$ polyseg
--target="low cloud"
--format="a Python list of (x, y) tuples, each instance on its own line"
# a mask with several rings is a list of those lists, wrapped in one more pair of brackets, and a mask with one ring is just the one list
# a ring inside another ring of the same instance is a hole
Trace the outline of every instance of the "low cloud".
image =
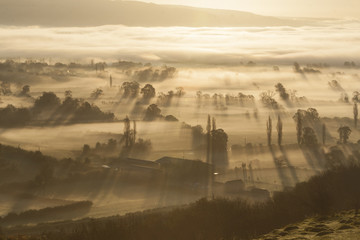
[(227, 28), (211, 28), (165, 27), (152, 28), (116, 26), (56, 28), (24, 27), (0, 27), (0, 55), (4, 58), (15, 58), (19, 57), (32, 58), (53, 58), (79, 60), (93, 58), (99, 58), (110, 61), (120, 59), (124, 59), (144, 62), (148, 61), (162, 63), (188, 65), (192, 64), (215, 65), (237, 65), (251, 61), (276, 64), (297, 62), (326, 62), (332, 64), (341, 64), (346, 60), (358, 61), (360, 57), (360, 38), (358, 32), (359, 23), (355, 21), (341, 22), (337, 25), (334, 21), (330, 25), (319, 27), (303, 27)]

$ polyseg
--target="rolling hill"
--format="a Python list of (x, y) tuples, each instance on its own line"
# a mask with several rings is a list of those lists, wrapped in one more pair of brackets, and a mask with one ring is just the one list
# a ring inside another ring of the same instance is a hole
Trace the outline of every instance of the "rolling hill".
[(303, 25), (304, 22), (265, 16), (256, 15), (252, 13), (228, 10), (207, 9), (172, 5), (162, 5), (133, 1), (87, 0), (23, 0), (0, 0), (0, 25), (23, 26), (30, 26), (34, 25), (52, 27), (79, 27), (109, 25), (118, 25), (152, 27), (182, 26), (189, 27), (252, 27), (256, 26), (260, 27), (267, 26), (296, 26)]

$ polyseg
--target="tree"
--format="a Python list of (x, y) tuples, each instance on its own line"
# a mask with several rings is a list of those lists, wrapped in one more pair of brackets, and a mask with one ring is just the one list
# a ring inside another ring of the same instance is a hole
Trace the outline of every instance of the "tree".
[(129, 148), (131, 144), (130, 141), (131, 143), (130, 137), (131, 137), (130, 133), (131, 135), (130, 128), (130, 120), (127, 115), (126, 118), (124, 120), (124, 130), (125, 146), (127, 148)]
[(285, 101), (289, 100), (289, 96), (290, 96), (286, 91), (285, 87), (280, 83), (279, 83), (275, 85), (276, 90), (279, 94), (282, 100), (283, 99)]
[(110, 152), (114, 152), (115, 151), (117, 146), (117, 142), (116, 140), (111, 138), (112, 139), (108, 139), (107, 148), (106, 150)]
[(356, 91), (354, 91), (353, 94), (353, 99), (352, 97), (353, 102), (357, 102), (356, 103), (360, 102), (360, 92)]
[(185, 92), (183, 87), (177, 87), (176, 89), (176, 93), (174, 94), (178, 97), (181, 97), (185, 95)]
[(354, 120), (354, 124), (355, 128), (357, 128), (358, 116), (358, 107), (357, 102), (354, 102), (353, 110)]
[(294, 62), (294, 71), (297, 73), (303, 73), (303, 71), (300, 66), (298, 62)]
[(133, 154), (135, 154), (135, 156), (143, 156), (151, 152), (152, 148), (152, 144), (150, 140), (145, 140), (141, 138), (139, 138), (137, 142), (134, 143), (133, 150)]
[(228, 136), (223, 129), (215, 129), (217, 130), (212, 130), (211, 134), (212, 150), (212, 165), (213, 163), (216, 169), (222, 170), (226, 169), (228, 166), (228, 157), (227, 150)]
[(260, 97), (261, 101), (265, 107), (273, 109), (280, 109), (281, 107), (273, 97), (275, 96), (275, 93), (272, 91), (261, 92)]
[(150, 100), (155, 97), (156, 93), (155, 89), (151, 84), (147, 84), (141, 89), (140, 93), (143, 95), (143, 99), (145, 103), (149, 103)]
[(153, 121), (157, 119), (162, 117), (161, 113), (161, 109), (155, 104), (151, 104), (147, 109), (145, 113), (144, 121)]
[(103, 95), (104, 94), (102, 89), (98, 88), (96, 89), (91, 93), (90, 97), (94, 99), (96, 99)]
[(309, 108), (306, 110), (298, 109), (296, 113), (294, 114), (293, 119), (296, 121), (298, 121), (298, 119), (302, 119), (300, 120), (305, 123), (312, 124), (318, 123), (320, 119), (319, 114), (315, 108)]
[(306, 111), (306, 119), (311, 122), (315, 122), (319, 120), (320, 118), (318, 113), (316, 109), (314, 108), (308, 108)]
[(201, 146), (204, 142), (204, 136), (205, 136), (203, 128), (201, 125), (197, 125), (192, 127), (191, 126), (192, 141), (192, 145), (193, 149), (197, 149), (197, 147)]
[(305, 127), (304, 129), (303, 127), (302, 139), (301, 144), (306, 146), (309, 147), (314, 147), (318, 145), (318, 141), (314, 130), (310, 127)]
[(89, 154), (91, 150), (89, 145), (88, 144), (84, 144), (83, 147), (82, 154), (84, 155), (88, 155)]
[(134, 119), (133, 124), (133, 140), (132, 138), (133, 145), (136, 141), (137, 129), (136, 121)]
[(64, 93), (65, 98), (72, 98), (72, 91), (70, 90), (66, 90)]
[(278, 145), (281, 146), (282, 142), (282, 132), (283, 126), (282, 121), (280, 117), (280, 114), (278, 117), (277, 127), (278, 137)]
[(212, 131), (215, 131), (216, 129), (216, 120), (214, 116), (212, 119)]
[(138, 96), (140, 89), (140, 84), (134, 81), (132, 82), (124, 82), (121, 87), (122, 97), (125, 98), (136, 98)]
[(172, 115), (168, 115), (164, 117), (165, 122), (166, 121), (173, 122), (178, 122), (179, 120), (174, 116)]
[(345, 144), (346, 144), (352, 131), (351, 130), (348, 126), (343, 126), (338, 129), (339, 137), (339, 142)]
[(0, 95), (8, 96), (12, 94), (11, 88), (11, 84), (5, 81), (1, 83), (0, 86)]
[(30, 91), (30, 86), (28, 85), (24, 85), (26, 86), (23, 86), (22, 90), (19, 95), (20, 96), (27, 97), (31, 96), (29, 95)]
[(34, 104), (34, 108), (35, 112), (48, 111), (53, 111), (57, 109), (60, 105), (61, 103), (60, 98), (59, 98), (52, 92), (44, 92), (43, 95), (36, 99)]
[(207, 145), (206, 162), (209, 164), (211, 164), (210, 160), (211, 148), (211, 117), (212, 116), (208, 115), (207, 125), (206, 129), (207, 133), (206, 131), (207, 139)]
[(300, 114), (300, 110), (298, 110), (296, 114), (295, 114), (293, 118), (295, 119), (296, 123), (297, 139), (297, 141), (299, 145), (301, 144), (302, 134), (302, 115)]
[(268, 146), (271, 146), (271, 142), (272, 128), (272, 121), (270, 115), (269, 117), (266, 125), (267, 127), (267, 140)]
[(322, 142), (324, 146), (326, 142), (326, 126), (324, 123), (322, 126)]

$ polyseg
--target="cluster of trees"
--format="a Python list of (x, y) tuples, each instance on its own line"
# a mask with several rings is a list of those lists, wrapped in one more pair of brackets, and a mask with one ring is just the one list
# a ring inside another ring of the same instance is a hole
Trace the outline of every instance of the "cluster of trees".
[(8, 59), (4, 62), (0, 62), (0, 70), (6, 70), (12, 72), (34, 73), (36, 74), (45, 73), (48, 68), (53, 67), (59, 69), (93, 69), (97, 71), (104, 71), (107, 66), (106, 62), (96, 62), (96, 63), (92, 60), (90, 64), (84, 64), (72, 62), (68, 63), (57, 62), (52, 65), (44, 61), (44, 59), (40, 60), (26, 60), (22, 62)]
[(152, 149), (152, 145), (150, 140), (145, 140), (141, 138), (137, 139), (136, 137), (137, 133), (136, 126), (136, 121), (133, 121), (133, 129), (131, 129), (131, 122), (130, 120), (127, 116), (124, 120), (124, 132), (121, 141), (124, 145), (121, 151), (120, 156), (122, 157), (126, 157), (132, 154), (136, 156), (143, 156), (149, 153)]
[(307, 110), (298, 109), (298, 111), (294, 114), (293, 118), (296, 123), (297, 139), (298, 144), (301, 145), (312, 148), (316, 148), (319, 144), (318, 137), (316, 136), (322, 136), (322, 143), (325, 144), (326, 140), (327, 133), (326, 132), (326, 125), (321, 123), (319, 115), (316, 109), (312, 108), (308, 108)]
[(118, 141), (114, 138), (109, 139), (107, 143), (103, 143), (97, 142), (94, 148), (91, 148), (89, 144), (84, 144), (81, 156), (85, 161), (87, 163), (91, 162), (91, 158), (95, 158), (100, 154), (102, 155), (113, 156), (128, 157), (130, 154), (138, 156), (143, 156), (150, 153), (152, 149), (152, 144), (149, 139), (145, 140), (141, 138), (137, 139), (136, 121), (132, 121), (133, 128), (131, 128), (131, 122), (127, 116), (124, 120), (124, 128), (123, 133)]
[(150, 104), (152, 105), (149, 105), (145, 112), (145, 115), (143, 119), (145, 121), (149, 121), (162, 120), (173, 122), (177, 122), (178, 120), (177, 118), (172, 115), (163, 116), (161, 113), (161, 109), (155, 104)]
[(40, 124), (53, 123), (59, 124), (62, 123), (89, 122), (101, 122), (114, 121), (115, 117), (113, 113), (105, 113), (100, 110), (99, 107), (81, 99), (73, 98), (70, 90), (65, 93), (65, 98), (63, 101), (52, 92), (45, 92), (35, 100), (33, 108), (17, 108), (12, 105), (9, 105), (4, 108), (0, 108), (0, 126), (7, 127), (23, 126), (29, 124), (38, 124), (41, 120)]
[(150, 65), (152, 64), (148, 63), (144, 65), (141, 63), (135, 63), (135, 62), (119, 60), (118, 62), (112, 63), (112, 66), (123, 70), (126, 70), (134, 68), (140, 68), (144, 66), (152, 66)]
[(4, 70), (10, 72), (23, 72), (36, 73), (44, 71), (44, 67), (45, 68), (49, 66), (46, 62), (43, 61), (27, 60), (23, 62), (17, 62), (13, 60), (9, 59), (8, 59), (4, 62), (0, 62), (0, 70)]
[(197, 151), (198, 150), (202, 151), (202, 150), (206, 149), (206, 162), (215, 166), (215, 170), (221, 171), (225, 170), (228, 166), (229, 161), (228, 160), (228, 146), (227, 148), (228, 140), (228, 136), (224, 130), (216, 128), (216, 120), (209, 115), (205, 132), (201, 125), (192, 126), (187, 124), (183, 123), (183, 129), (191, 129), (192, 139), (192, 146), (193, 150)]
[(344, 67), (351, 68), (357, 68), (357, 66), (355, 62), (353, 61), (345, 61), (344, 63)]
[(218, 109), (223, 110), (224, 110), (228, 109), (224, 106), (235, 105), (239, 105), (242, 107), (254, 107), (256, 106), (255, 101), (255, 97), (252, 95), (247, 95), (240, 92), (236, 95), (228, 94), (224, 95), (220, 93), (215, 93), (212, 95), (205, 93), (200, 92), (202, 91), (197, 91), (196, 96), (198, 108), (205, 104), (206, 105), (212, 104), (214, 106)]
[[(316, 148), (321, 144), (319, 143), (325, 144), (327, 135), (328, 135), (327, 130), (325, 124), (321, 123), (319, 115), (316, 109), (310, 108), (306, 110), (299, 109), (294, 115), (293, 118), (296, 123), (296, 127), (297, 141), (299, 145), (305, 146), (311, 148)], [(349, 126), (342, 126), (338, 128), (339, 137), (338, 144), (347, 144), (350, 135), (352, 131)], [(283, 131), (283, 124), (281, 118), (279, 114), (276, 127), (277, 133), (277, 143), (280, 147), (282, 145)], [(272, 146), (272, 132), (273, 126), (271, 117), (269, 117), (266, 123), (267, 141), (268, 146)], [(357, 122), (357, 108), (354, 108), (354, 118)], [(320, 135), (321, 139), (320, 143), (318, 139)]]
[[(290, 90), (285, 88), (282, 83), (277, 83), (275, 86), (275, 90), (279, 95), (280, 99), (286, 102), (287, 105), (295, 104), (299, 104), (303, 102), (307, 102), (307, 100), (305, 96), (299, 97), (297, 95), (297, 91), (295, 90)], [(279, 104), (278, 104), (274, 98), (275, 94), (276, 93), (272, 91), (268, 91), (260, 94), (261, 100), (264, 105), (269, 108), (276, 109), (280, 109), (283, 107)]]
[(173, 78), (174, 78), (177, 71), (175, 67), (169, 67), (165, 65), (166, 66), (163, 66), (158, 68), (150, 66), (143, 69), (133, 71), (131, 70), (126, 71), (126, 74), (130, 77), (136, 81), (143, 82), (158, 82)]
[[(156, 89), (151, 84), (147, 84), (143, 87), (141, 88), (139, 83), (135, 81), (131, 81), (133, 82), (124, 82), (121, 87), (120, 90), (120, 94), (121, 98), (126, 99), (136, 99), (140, 96), (142, 97), (141, 98), (139, 102), (141, 104), (146, 104), (150, 103), (152, 99), (156, 97)], [(177, 87), (175, 91), (170, 91), (166, 94), (162, 92), (158, 93), (157, 101), (157, 105), (162, 106), (170, 106), (174, 97), (180, 98), (184, 96), (185, 92), (183, 88), (181, 87)]]
[(172, 102), (174, 98), (177, 98), (178, 100), (185, 95), (185, 93), (184, 88), (180, 87), (177, 87), (175, 91), (171, 90), (167, 92), (169, 93), (164, 93), (160, 92), (158, 96), (157, 103), (160, 106), (162, 106), (166, 107), (170, 106), (173, 102)]
[(0, 84), (0, 96), (9, 96), (26, 97), (31, 97), (30, 94), (30, 87), (31, 86), (27, 85), (22, 86), (21, 90), (17, 93), (13, 93), (12, 88), (11, 90), (11, 85), (10, 83), (6, 81), (2, 81)]
[[(239, 105), (242, 107), (251, 107), (256, 109), (256, 104), (254, 95), (247, 95), (240, 92), (236, 96), (229, 94), (224, 95), (222, 94), (215, 93), (211, 96), (210, 94), (205, 94), (200, 91), (196, 92), (197, 105), (198, 107), (211, 104), (215, 106), (217, 109), (226, 110), (228, 105)], [(259, 97), (261, 102), (265, 107), (276, 110), (280, 110), (284, 107), (276, 101), (274, 97), (275, 97), (278, 92), (280, 99), (281, 99), (289, 104), (293, 103), (298, 104), (302, 102), (307, 102), (307, 99), (304, 97), (297, 97), (297, 90), (288, 90), (284, 87), (282, 83), (275, 84), (275, 91), (268, 90), (260, 93)]]
[(4, 108), (0, 108), (0, 127), (21, 127), (26, 125), (29, 124), (32, 119), (32, 115), (30, 110), (27, 108), (19, 108), (15, 107), (12, 105), (8, 105), (8, 106)]
[(260, 99), (263, 105), (268, 108), (276, 110), (281, 110), (283, 107), (274, 99), (275, 93), (276, 92), (270, 91), (265, 91), (260, 94)]
[(294, 64), (294, 71), (297, 73), (303, 74), (306, 73), (321, 73), (321, 71), (308, 66), (308, 67), (301, 68), (300, 64), (296, 62)]
[[(296, 123), (297, 137), (298, 144), (303, 145), (309, 147), (315, 147), (319, 145), (318, 136), (321, 136), (322, 140), (322, 144), (326, 144), (326, 139), (327, 133), (325, 124), (321, 123), (319, 115), (316, 109), (312, 108), (308, 108), (310, 109), (304, 110), (298, 109), (298, 110), (293, 117)], [(342, 126), (338, 128), (339, 138), (338, 143), (343, 144), (347, 144), (351, 131), (350, 127), (346, 126)], [(354, 108), (354, 119), (357, 123), (357, 108)]]
[(36, 115), (38, 119), (44, 116), (46, 120), (61, 122), (68, 122), (72, 123), (77, 122), (92, 122), (97, 121), (101, 122), (112, 121), (116, 119), (113, 113), (105, 113), (100, 110), (97, 106), (81, 99), (75, 98), (72, 97), (71, 92), (67, 91), (65, 94), (65, 99), (61, 102), (60, 98), (56, 96), (53, 92), (44, 92), (43, 95), (36, 99), (32, 110)]
[(119, 150), (117, 140), (111, 138), (110, 140), (109, 138), (107, 143), (102, 143), (98, 142), (96, 143), (94, 148), (92, 149), (89, 144), (84, 144), (82, 152), (82, 156), (84, 157), (88, 157), (89, 155), (96, 154), (102, 154), (111, 155), (115, 153), (115, 152)]
[(311, 64), (307, 64), (305, 65), (309, 68), (328, 68), (331, 66), (327, 63), (309, 63)]
[(24, 182), (28, 188), (37, 188), (45, 186), (57, 178), (63, 178), (69, 175), (80, 171), (84, 172), (88, 170), (87, 166), (80, 161), (69, 158), (61, 159), (60, 160), (44, 155), (39, 151), (27, 151), (18, 147), (5, 146), (0, 144), (0, 185), (4, 186), (8, 183), (10, 184), (14, 182)]

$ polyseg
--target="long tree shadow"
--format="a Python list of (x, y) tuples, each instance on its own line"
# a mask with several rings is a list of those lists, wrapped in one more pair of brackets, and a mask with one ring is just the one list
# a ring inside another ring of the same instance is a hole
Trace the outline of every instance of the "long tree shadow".
[(290, 181), (290, 180), (286, 174), (283, 167), (282, 166), (279, 160), (280, 160), (277, 156), (276, 158), (275, 149), (274, 151), (273, 146), (269, 146), (269, 149), (272, 155), (272, 156), (276, 170), (277, 170), (278, 176), (280, 180), (283, 187), (284, 188), (289, 187), (291, 186)]
[(310, 147), (312, 148), (306, 147), (301, 147), (300, 145), (300, 148), (308, 164), (313, 170), (318, 171), (323, 169), (326, 167), (325, 160), (325, 156), (323, 151), (319, 151), (321, 150), (317, 147)]
[(293, 179), (295, 184), (299, 182), (299, 179), (297, 175), (295, 167), (290, 163), (287, 153), (285, 149), (281, 144), (279, 147), (279, 148), (283, 156), (283, 158), (290, 171), (290, 173)]

